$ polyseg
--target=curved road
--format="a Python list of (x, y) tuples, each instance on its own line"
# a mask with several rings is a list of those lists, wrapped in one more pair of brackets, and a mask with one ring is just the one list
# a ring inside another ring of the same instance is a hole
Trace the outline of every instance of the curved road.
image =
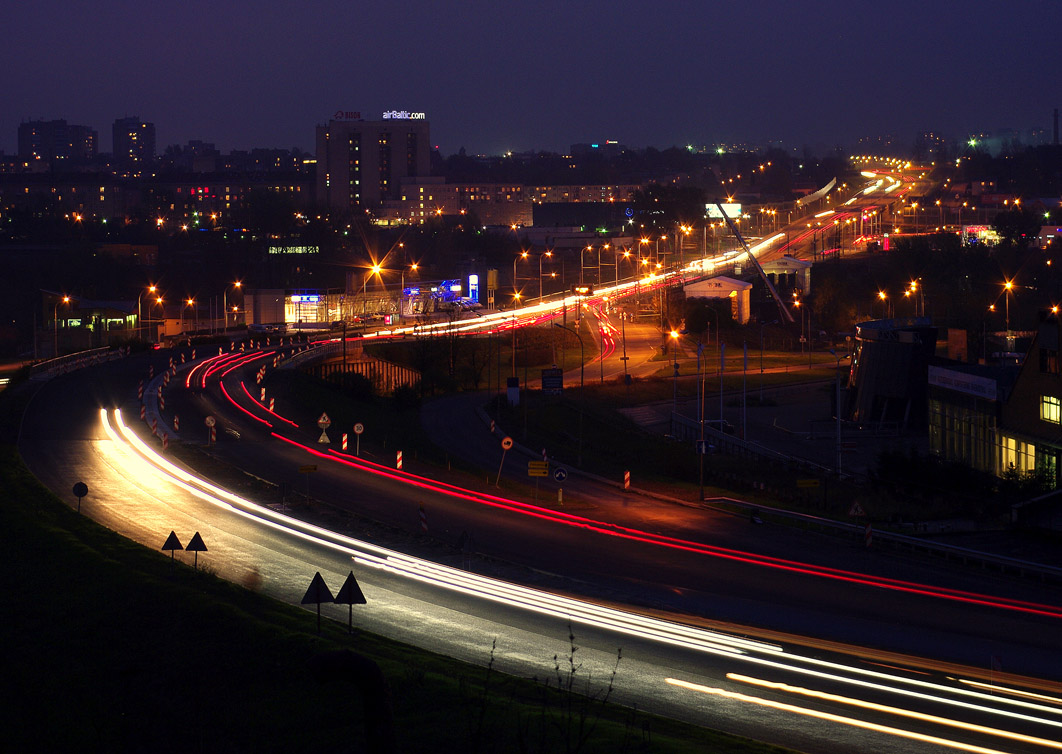
[[(251, 418), (229, 407), (222, 423), (242, 433), (239, 442), (223, 433), (217, 452), (265, 478), (298, 483), (297, 466), (317, 462), (314, 495), (407, 530), (416, 527), (418, 508), (428, 494), (433, 535), (454, 543), (461, 532), (473, 532), (478, 551), (515, 563), (576, 577), (562, 582), (569, 589), (683, 612), (688, 623), (733, 620), (815, 636), (862, 639), (864, 644), (982, 665), (1001, 655), (1007, 668), (1042, 675), (1056, 658), (1059, 618), (893, 591), (629, 539), (557, 523), (352, 470), (272, 437)], [(108, 526), (156, 548), (171, 528), (187, 537), (198, 529), (210, 547), (210, 561), (221, 575), (291, 601), (298, 600), (315, 569), (336, 589), (354, 561), (348, 546), (316, 541), (261, 523), (261, 515), (237, 513), (158, 477), (103, 431), (98, 409), (121, 406), (131, 426), (137, 411), (136, 384), (146, 363), (143, 357), (56, 379), (40, 391), (28, 410), (20, 449), (33, 472), (65, 498), (74, 480), (85, 480), (91, 491), (82, 508)], [(580, 624), (575, 629), (581, 654), (595, 678), (605, 678), (620, 645), (623, 651), (616, 700), (807, 751), (921, 751), (910, 739), (813, 717), (786, 707), (764, 706), (763, 698), (802, 709), (824, 703), (794, 700), (791, 689), (762, 691), (725, 673), (813, 686), (804, 672), (776, 667), (775, 645), (755, 649), (762, 657), (754, 662)], [(370, 603), (357, 611), (359, 625), (474, 662), (485, 663), (492, 637), (499, 636), (499, 665), (526, 676), (550, 671), (552, 654), (564, 654), (568, 623), (562, 615), (552, 617), (399, 577), (365, 565), (357, 574)], [(748, 524), (733, 518), (641, 500), (617, 500), (614, 491), (601, 491), (594, 517), (707, 546), (770, 550), (775, 555), (914, 581), (926, 580), (926, 567), (859, 551), (830, 552), (825, 540)], [(946, 571), (935, 576), (947, 587), (1057, 605), (1062, 603), (1056, 591)], [(170, 384), (167, 401), (180, 400), (183, 423), (202, 432), (200, 411), (220, 411), (225, 401), (213, 390), (191, 394)], [(936, 723), (898, 724), (893, 714), (877, 711), (855, 715), (954, 739), (986, 740), (983, 732), (940, 732)], [(874, 665), (814, 649), (811, 664), (838, 661), (860, 678)], [(1005, 726), (1050, 739), (1057, 713), (1043, 722), (1005, 720)], [(817, 684), (851, 696), (851, 683), (825, 678)], [(317, 429), (284, 432), (312, 446)], [(233, 374), (252, 386), (257, 363)], [(895, 665), (899, 660), (868, 651), (868, 659)], [(997, 716), (977, 710), (969, 715), (999, 724)], [(157, 372), (166, 367), (164, 354), (151, 354)], [(898, 702), (894, 692), (870, 692)], [(244, 409), (254, 413), (254, 401), (243, 400)], [(236, 382), (228, 379), (229, 393), (235, 396)], [(312, 426), (312, 417), (293, 417)], [(669, 677), (694, 686), (667, 683)], [(1018, 750), (997, 742), (998, 750)]]

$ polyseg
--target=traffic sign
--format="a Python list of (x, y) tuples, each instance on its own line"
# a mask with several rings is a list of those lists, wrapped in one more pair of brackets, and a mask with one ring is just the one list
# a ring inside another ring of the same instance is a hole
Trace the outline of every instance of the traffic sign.
[(204, 420), (206, 427), (214, 427), (216, 423), (215, 417), (211, 415), (207, 415)]
[(563, 370), (556, 367), (546, 368), (541, 370), (541, 387), (544, 394), (551, 395), (561, 395), (563, 392)]
[(528, 461), (528, 475), (535, 477), (547, 477), (548, 475), (549, 466), (548, 461)]
[(797, 479), (796, 484), (797, 488), (816, 488), (820, 486), (820, 479), (810, 478), (808, 479)]
[(207, 548), (199, 532), (197, 530), (191, 539), (185, 549), (194, 553), (194, 569), (197, 570), (198, 554), (201, 551), (206, 552)]
[(559, 482), (563, 482), (567, 477), (568, 473), (566, 469), (562, 467), (559, 467), (554, 470), (553, 475), (555, 481)]
[(81, 499), (88, 494), (88, 489), (86, 484), (79, 481), (73, 485), (73, 494), (78, 498), (78, 512), (80, 512)]
[(322, 429), (328, 428), (331, 424), (331, 420), (328, 416), (327, 413), (323, 412), (317, 421), (317, 425)]
[(501, 447), (505, 450), (511, 449), (513, 445), (513, 441), (511, 437), (506, 436), (502, 439), (501, 443)]
[(299, 467), (298, 472), (301, 473), (310, 473), (315, 472), (319, 469), (316, 464), (311, 464), (309, 465), (304, 465)]
[(360, 423), (356, 423), (353, 428), (354, 433), (358, 435), (362, 434), (364, 430), (364, 426)]

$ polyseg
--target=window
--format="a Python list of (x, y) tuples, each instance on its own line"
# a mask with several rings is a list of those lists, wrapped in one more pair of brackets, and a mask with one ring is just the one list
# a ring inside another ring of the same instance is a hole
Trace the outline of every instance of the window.
[(1040, 418), (1044, 421), (1056, 424), (1062, 423), (1062, 399), (1052, 396), (1041, 396), (1040, 409)]
[(1042, 373), (1055, 374), (1060, 374), (1060, 369), (1059, 355), (1057, 350), (1045, 348), (1040, 348), (1040, 370)]

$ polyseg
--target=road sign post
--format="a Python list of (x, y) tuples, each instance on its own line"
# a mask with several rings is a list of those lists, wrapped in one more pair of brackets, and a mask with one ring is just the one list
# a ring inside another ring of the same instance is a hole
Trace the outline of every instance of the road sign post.
[(347, 604), (349, 609), (348, 620), (348, 633), (353, 633), (352, 622), (352, 608), (354, 604), (366, 604), (367, 601), (352, 571), (351, 570), (346, 580), (334, 599), (335, 604)]
[(327, 434), (327, 429), (330, 425), (331, 421), (326, 412), (323, 412), (317, 421), (317, 424), (322, 431), (320, 436), (318, 442), (322, 444), (331, 444)]
[(162, 547), (162, 551), (170, 551), (171, 555), (171, 563), (173, 563), (175, 551), (184, 549), (174, 531), (171, 531)]
[[(557, 467), (553, 473), (553, 477), (558, 484), (562, 484), (566, 480), (568, 473), (564, 467)], [(563, 504), (563, 487), (558, 487), (558, 504)]]
[(73, 485), (73, 494), (78, 498), (78, 503), (77, 512), (80, 512), (81, 499), (88, 494), (88, 489), (86, 484), (79, 481)]
[(317, 627), (318, 635), (320, 632), (320, 606), (322, 602), (335, 602), (335, 600), (319, 572), (316, 572), (306, 593), (302, 599), (301, 604), (317, 604)]
[(199, 532), (196, 531), (185, 549), (195, 553), (194, 560), (194, 570), (197, 570), (198, 554), (201, 551), (206, 552), (207, 548)]
[(513, 441), (511, 437), (507, 436), (501, 440), (501, 446), (503, 451), (501, 461), (496, 479), (496, 488), (499, 487), (500, 477), (504, 463), (507, 451), (512, 447)]
[(353, 430), (356, 436), (356, 456), (360, 456), (360, 437), (364, 430), (363, 424), (359, 422), (354, 425)]

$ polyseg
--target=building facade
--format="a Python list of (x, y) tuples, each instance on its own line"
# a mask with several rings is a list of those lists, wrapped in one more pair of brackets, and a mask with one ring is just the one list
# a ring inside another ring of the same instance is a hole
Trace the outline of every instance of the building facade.
[(332, 212), (342, 215), (353, 215), (376, 211), (387, 201), (400, 199), (402, 180), (413, 177), (427, 177), (430, 173), (430, 126), (422, 113), (384, 113), (384, 119), (377, 121), (360, 120), (360, 113), (351, 113), (352, 118), (334, 119), (316, 128), (317, 184), (317, 200)]
[(141, 121), (137, 115), (115, 120), (112, 127), (112, 142), (113, 162), (116, 173), (129, 177), (137, 177), (150, 173), (150, 166), (155, 162), (156, 148), (155, 124)]
[(87, 126), (69, 124), (64, 120), (34, 120), (20, 123), (18, 130), (18, 155), (22, 160), (48, 162), (53, 169), (60, 170), (65, 167), (86, 164), (95, 159), (98, 153), (98, 132)]

